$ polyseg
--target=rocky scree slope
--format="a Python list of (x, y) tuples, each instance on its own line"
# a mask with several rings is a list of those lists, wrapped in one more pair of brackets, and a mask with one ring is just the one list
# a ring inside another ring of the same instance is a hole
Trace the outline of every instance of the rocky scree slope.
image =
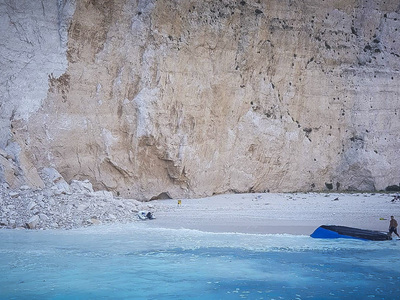
[(103, 191), (94, 192), (91, 184), (88, 180), (84, 181), (72, 181), (69, 186), (60, 175), (53, 170), (49, 170), (53, 176), (53, 180), (46, 183), (48, 183), (44, 189), (32, 189), (28, 186), (23, 186), (17, 190), (11, 190), (4, 184), (0, 189), (0, 228), (52, 229), (69, 229), (109, 223), (123, 223), (138, 221), (138, 211), (150, 211), (154, 212), (156, 209), (154, 205), (142, 202), (132, 199), (114, 198), (111, 192)]

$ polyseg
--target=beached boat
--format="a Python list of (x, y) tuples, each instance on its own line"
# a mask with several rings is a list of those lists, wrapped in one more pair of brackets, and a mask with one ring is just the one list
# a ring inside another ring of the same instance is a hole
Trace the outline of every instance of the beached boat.
[(382, 241), (387, 240), (391, 240), (391, 237), (386, 233), (378, 231), (368, 230), (349, 227), (344, 226), (328, 225), (322, 225), (315, 230), (311, 235), (311, 237), (316, 238), (350, 238), (366, 240)]

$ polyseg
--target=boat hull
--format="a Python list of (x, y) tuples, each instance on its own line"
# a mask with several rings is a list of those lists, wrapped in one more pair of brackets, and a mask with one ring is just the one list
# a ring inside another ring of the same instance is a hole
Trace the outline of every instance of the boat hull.
[(366, 240), (382, 241), (387, 240), (391, 240), (391, 237), (386, 233), (376, 231), (361, 229), (351, 227), (332, 225), (322, 225), (315, 230), (311, 235), (311, 237), (316, 238), (323, 238), (327, 239), (336, 238), (348, 238)]

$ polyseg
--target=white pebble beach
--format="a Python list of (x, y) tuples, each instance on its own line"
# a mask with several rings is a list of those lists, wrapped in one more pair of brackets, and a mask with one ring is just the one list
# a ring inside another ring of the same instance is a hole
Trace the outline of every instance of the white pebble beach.
[(154, 212), (156, 219), (147, 221), (150, 226), (177, 229), (181, 228), (212, 232), (232, 232), (266, 234), (281, 234), (310, 235), (319, 225), (340, 225), (387, 232), (391, 214), (400, 219), (400, 200), (392, 201), (394, 194), (378, 193), (356, 193), (352, 194), (344, 193), (261, 193), (259, 194), (227, 194), (198, 199), (180, 199), (182, 204), (178, 205), (178, 199), (158, 200), (149, 202), (154, 206)]

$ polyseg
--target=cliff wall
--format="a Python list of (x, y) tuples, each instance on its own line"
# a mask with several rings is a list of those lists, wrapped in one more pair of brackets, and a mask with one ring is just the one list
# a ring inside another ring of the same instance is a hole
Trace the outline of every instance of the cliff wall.
[(16, 1), (0, 0), (0, 10), (2, 27), (0, 49), (2, 58), (0, 92), (0, 180), (12, 187), (28, 184), (35, 187), (42, 187), (41, 169), (50, 167), (57, 169), (67, 181), (89, 179), (97, 189), (107, 189), (118, 195), (140, 199), (205, 196), (217, 193), (264, 191), (380, 190), (392, 185), (400, 185), (400, 84), (400, 5), (398, 1), (310, 0), (193, 1), (189, 0), (124, 0), (96, 1), (88, 0)]

